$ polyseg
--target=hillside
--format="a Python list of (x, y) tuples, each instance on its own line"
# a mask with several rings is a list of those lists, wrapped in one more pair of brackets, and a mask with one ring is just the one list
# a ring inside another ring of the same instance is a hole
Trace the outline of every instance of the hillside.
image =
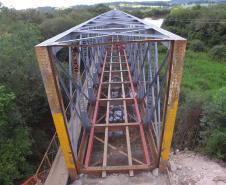
[[(113, 8), (123, 9), (121, 8), (128, 9), (135, 9), (140, 8), (140, 10), (141, 12), (143, 7), (144, 9), (150, 7), (150, 8), (159, 7), (164, 7), (166, 8), (177, 5), (194, 4), (219, 4), (226, 3), (226, 0), (171, 0), (167, 1), (138, 1), (140, 2), (121, 1), (106, 3), (100, 3)], [(59, 9), (54, 7), (50, 7), (46, 6), (48, 7), (38, 7), (37, 9), (38, 11), (47, 12), (51, 12), (55, 9)], [(82, 5), (77, 5), (69, 7), (67, 8), (80, 9), (92, 7), (95, 7), (95, 5), (90, 5), (90, 6), (80, 4)]]
[(218, 4), (219, 3), (225, 3), (226, 1), (224, 0), (170, 0), (170, 4), (191, 4), (196, 3), (194, 4), (209, 3), (211, 4), (214, 3)]

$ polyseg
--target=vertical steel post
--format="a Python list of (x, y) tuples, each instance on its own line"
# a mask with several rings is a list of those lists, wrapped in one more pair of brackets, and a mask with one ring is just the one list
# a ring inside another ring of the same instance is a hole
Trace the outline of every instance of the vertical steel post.
[[(69, 66), (68, 71), (69, 69), (69, 75), (72, 76), (72, 50), (70, 46), (69, 48)], [(73, 94), (72, 81), (71, 77), (69, 80), (69, 92), (71, 100), (73, 97), (72, 98)], [(72, 105), (74, 104), (71, 104), (70, 107), (70, 112), (71, 116), (73, 112), (73, 108)]]
[(67, 125), (66, 116), (64, 110), (63, 102), (60, 90), (59, 82), (57, 76), (56, 72), (55, 72), (50, 51), (48, 47), (42, 47), (36, 46), (35, 49), (38, 61), (46, 92), (53, 119), (56, 130), (63, 153), (65, 160), (71, 179), (75, 179), (77, 175), (76, 161), (74, 156), (72, 147), (70, 141)]
[(176, 112), (177, 112), (179, 96), (181, 79), (182, 79), (183, 65), (184, 58), (186, 46), (186, 40), (177, 40), (175, 41), (171, 41), (173, 42), (172, 47), (172, 51), (170, 59), (170, 65), (168, 83), (168, 96), (165, 110), (166, 110), (165, 114), (165, 118), (164, 129), (161, 148), (160, 169), (164, 170), (167, 167), (169, 158), (172, 140), (175, 123), (176, 117)]

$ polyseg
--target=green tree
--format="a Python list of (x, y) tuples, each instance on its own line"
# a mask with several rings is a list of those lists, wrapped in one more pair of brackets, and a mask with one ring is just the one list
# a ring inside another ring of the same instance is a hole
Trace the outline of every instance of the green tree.
[(49, 38), (55, 36), (55, 35), (60, 33), (74, 26), (75, 26), (75, 24), (74, 20), (69, 17), (65, 16), (66, 17), (55, 17), (51, 19), (47, 19), (41, 23), (40, 28), (45, 37), (45, 38)]
[[(0, 38), (0, 81), (12, 91), (14, 92), (17, 98), (15, 100), (17, 107), (21, 113), (24, 120), (25, 120), (26, 126), (32, 128), (32, 138), (37, 141), (32, 145), (33, 155), (29, 157), (30, 163), (34, 163), (34, 161), (39, 161), (41, 156), (43, 153), (48, 142), (48, 136), (51, 137), (50, 127), (51, 123), (51, 116), (46, 98), (44, 91), (42, 80), (40, 74), (34, 52), (34, 46), (40, 42), (42, 38), (42, 36), (37, 26), (29, 23), (23, 23), (19, 21), (14, 23), (14, 29), (11, 30), (11, 32), (3, 34)], [(42, 141), (45, 140), (45, 143), (41, 143), (39, 137), (40, 130), (46, 132), (45, 136)]]
[(217, 6), (198, 7), (200, 6), (191, 7), (187, 8), (179, 7), (172, 8), (171, 12), (165, 19), (163, 27), (190, 40), (198, 39), (204, 41), (205, 45), (210, 47), (214, 45), (224, 44), (226, 41), (226, 24), (223, 22), (226, 18), (226, 10), (225, 12), (226, 5), (215, 5)]
[(43, 112), (46, 112), (46, 103), (44, 91), (40, 75), (33, 48), (37, 43), (39, 43), (42, 37), (40, 32), (37, 27), (31, 24), (25, 24), (19, 22), (14, 25), (11, 33), (6, 33), (0, 36), (0, 81), (9, 88), (13, 90), (17, 97), (16, 102), (20, 109), (23, 114), (23, 116), (28, 124), (34, 124), (40, 121), (40, 118)]
[(18, 108), (15, 103), (16, 98), (15, 94), (7, 90), (4, 86), (0, 86), (0, 184), (8, 185), (13, 184), (13, 180), (21, 178), (30, 171), (30, 167), (26, 159), (26, 158), (31, 152), (31, 142), (29, 136), (28, 138), (29, 133), (29, 129), (26, 127), (21, 114), (18, 110)]

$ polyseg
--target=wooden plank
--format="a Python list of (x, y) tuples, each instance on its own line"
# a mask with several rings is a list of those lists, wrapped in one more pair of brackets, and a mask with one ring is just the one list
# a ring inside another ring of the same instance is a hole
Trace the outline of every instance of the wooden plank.
[[(111, 72), (113, 73), (124, 72), (128, 72), (127, 68), (126, 70), (115, 70)], [(104, 73), (109, 73), (111, 71), (104, 71)]]
[[(103, 167), (107, 166), (107, 159), (108, 143), (108, 127), (105, 127), (105, 131), (104, 146), (103, 161)], [(109, 123), (109, 118), (110, 106), (110, 102), (108, 101), (107, 104), (106, 119), (106, 125), (110, 124)], [(108, 99), (111, 97), (111, 85), (109, 82), (108, 87)], [(110, 66), (109, 81), (110, 83), (111, 81), (111, 74), (112, 66)], [(102, 173), (102, 177), (106, 177), (107, 173), (106, 175), (106, 171), (103, 171)], [(111, 57), (112, 57), (113, 45), (111, 48)], [(112, 62), (112, 58), (109, 60)]]
[[(128, 157), (128, 154), (114, 146), (114, 145), (108, 143), (108, 147), (110, 147), (112, 149), (117, 151), (121, 154), (127, 157)], [(138, 163), (143, 165), (144, 163), (141, 161), (133, 157), (132, 160)], [(100, 138), (96, 136), (94, 136), (95, 139), (102, 143), (104, 143), (104, 141)]]
[[(126, 127), (126, 141), (127, 145), (128, 159), (129, 166), (132, 166), (132, 155), (130, 141), (129, 129), (127, 125)], [(125, 119), (125, 123), (129, 123), (128, 122), (127, 107), (126, 102), (127, 101), (123, 100), (124, 114)], [(125, 98), (125, 91), (124, 84), (122, 84), (122, 96), (124, 100)], [(120, 70), (122, 70), (121, 58), (120, 51), (119, 52), (119, 56)], [(134, 176), (134, 174), (133, 170), (129, 170), (129, 174), (130, 176)], [(125, 81), (123, 79), (123, 72), (121, 72), (121, 81)]]
[(153, 160), (156, 165), (157, 165), (159, 152), (158, 152), (155, 141), (154, 140), (154, 136), (153, 138), (152, 131), (151, 132), (150, 128), (148, 128), (147, 133), (147, 140), (151, 150), (151, 153), (150, 151)]
[(97, 127), (118, 127), (133, 126), (137, 126), (140, 124), (136, 122), (124, 123), (120, 123), (116, 122), (118, 123), (110, 123), (106, 125), (106, 123), (99, 123), (94, 126)]
[[(108, 142), (108, 127), (106, 127), (105, 130), (104, 146), (103, 161), (103, 167), (106, 167), (107, 165), (107, 156)], [(102, 173), (102, 177), (106, 177), (107, 173), (106, 175), (106, 171), (103, 171)]]
[[(146, 164), (150, 164), (150, 159), (148, 150), (146, 141), (145, 136), (143, 125), (141, 122), (140, 111), (139, 113), (138, 103), (136, 98), (134, 98), (135, 110), (138, 121), (139, 123), (140, 121), (140, 130), (139, 128), (140, 132), (141, 140), (143, 148), (145, 161), (148, 163)], [(131, 85), (131, 89), (133, 94), (135, 94), (135, 90), (132, 82), (132, 77), (130, 72), (129, 70), (128, 74)], [(127, 68), (130, 69), (127, 58), (127, 55), (125, 49), (123, 50), (124, 54), (124, 57), (126, 61), (127, 65)]]
[(102, 84), (110, 84), (108, 83), (115, 84), (120, 84), (121, 86), (122, 82), (124, 84), (130, 84), (130, 81), (116, 82), (118, 81), (114, 82), (102, 82)]
[(122, 98), (111, 98), (103, 99), (99, 99), (99, 101), (131, 101), (135, 99), (133, 98), (128, 98), (124, 97)]
[(80, 163), (84, 164), (83, 163), (85, 156), (86, 149), (88, 141), (88, 135), (84, 130), (83, 134), (79, 150), (78, 155), (78, 159), (80, 162)]
[(149, 170), (153, 168), (153, 166), (151, 165), (144, 164), (146, 165), (135, 165), (129, 166), (131, 165), (121, 166), (114, 166), (98, 167), (90, 167), (90, 166), (86, 168), (82, 168), (81, 171), (81, 172), (85, 173), (94, 172), (94, 173), (99, 171), (100, 172), (104, 171), (111, 172), (119, 172), (126, 171), (128, 172), (130, 170)]
[[(107, 63), (110, 64), (119, 64), (119, 62), (110, 62), (112, 63)], [(121, 62), (121, 64), (124, 64), (126, 62)], [(117, 58), (118, 58), (118, 57), (117, 56)]]
[(100, 105), (103, 106), (107, 104), (107, 102), (111, 102), (111, 105), (122, 105), (122, 101), (124, 100), (128, 103), (126, 104), (134, 104), (134, 99), (132, 98), (117, 98), (113, 99), (100, 99)]

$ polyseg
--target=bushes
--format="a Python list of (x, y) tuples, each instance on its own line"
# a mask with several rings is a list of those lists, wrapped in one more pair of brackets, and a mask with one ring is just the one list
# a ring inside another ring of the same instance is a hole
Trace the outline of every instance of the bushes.
[(177, 117), (177, 122), (174, 135), (173, 146), (180, 149), (188, 148), (194, 150), (194, 149), (203, 152), (208, 155), (226, 161), (226, 95), (226, 87), (219, 89), (212, 92), (211, 95), (199, 94), (188, 90), (182, 91), (181, 96), (180, 104)]
[(170, 13), (170, 9), (162, 8), (154, 8), (150, 10), (144, 12), (144, 17), (153, 17), (157, 18), (160, 17), (164, 17)]
[(213, 130), (210, 136), (211, 137), (208, 137), (206, 146), (204, 152), (205, 150), (205, 153), (211, 156), (214, 156), (220, 159), (225, 160), (226, 160), (226, 129), (224, 128), (220, 128), (222, 129), (217, 129)]
[(226, 137), (225, 138), (226, 124), (226, 89), (225, 85), (226, 75), (226, 66), (222, 63), (213, 61), (207, 54), (202, 52), (196, 53), (192, 51), (188, 51), (186, 55), (184, 69), (182, 84), (182, 90), (180, 96), (180, 103), (177, 117), (173, 143), (174, 147), (182, 149), (187, 148), (201, 151), (208, 155), (222, 159), (226, 161), (225, 143)]
[(190, 149), (194, 149), (197, 145), (199, 138), (200, 123), (199, 125), (200, 116), (202, 111), (203, 98), (195, 93), (192, 93), (192, 91), (187, 91), (187, 90), (181, 92), (181, 98), (179, 108), (177, 115), (177, 119), (176, 122), (177, 122), (174, 134), (173, 145), (175, 147), (180, 149), (184, 149), (185, 147)]
[(221, 159), (226, 160), (226, 95), (225, 97), (226, 91), (226, 87), (220, 89), (215, 91), (214, 95), (212, 95), (203, 107), (203, 111), (200, 125), (201, 127), (200, 136), (201, 140), (200, 145), (204, 148), (203, 151), (209, 155), (217, 157)]
[(4, 8), (0, 6), (0, 94), (0, 184), (5, 185), (12, 184), (17, 181), (26, 177), (32, 174), (35, 167), (39, 163), (42, 156), (48, 145), (48, 141), (52, 135), (52, 121), (40, 74), (36, 60), (34, 50), (34, 46), (44, 40), (43, 36), (48, 37), (55, 35), (106, 10), (104, 6), (96, 6), (91, 9), (69, 10), (71, 9), (61, 10), (54, 10), (54, 12), (45, 13), (32, 10), (26, 10), (20, 11), (12, 9)]
[(53, 37), (53, 36), (62, 32), (74, 26), (75, 25), (74, 20), (68, 17), (55, 17), (57, 18), (47, 19), (40, 25), (40, 28), (45, 37), (48, 38)]
[[(226, 5), (220, 5), (213, 6), (189, 7), (176, 7), (172, 8), (170, 14), (166, 18), (164, 22), (163, 27), (170, 31), (176, 31), (176, 33), (190, 40), (198, 39), (203, 41), (206, 47), (211, 47), (217, 45), (224, 44), (226, 36), (226, 25), (223, 23), (221, 23), (221, 20), (226, 19), (226, 10), (225, 12)], [(207, 20), (213, 20), (214, 24), (211, 23)]]
[(192, 40), (189, 45), (189, 47), (192, 51), (201, 52), (205, 50), (205, 45), (204, 44), (201, 40), (195, 39), (196, 40)]
[(209, 54), (211, 58), (219, 60), (226, 60), (226, 46), (224, 45), (217, 45), (215, 46), (211, 49)]
[[(49, 127), (49, 125), (47, 125), (49, 112), (48, 105), (46, 100), (38, 66), (34, 54), (33, 47), (43, 39), (40, 31), (37, 25), (29, 23), (24, 23), (20, 21), (9, 22), (9, 31), (0, 35), (0, 82), (5, 88), (0, 88), (0, 184), (8, 185), (9, 184), (13, 184), (13, 180), (20, 179), (32, 174), (30, 169), (34, 163), (33, 159), (38, 154), (32, 149), (34, 148), (31, 137), (35, 140), (40, 140), (40, 136), (31, 133), (40, 129), (43, 130)], [(2, 101), (7, 98), (7, 103)], [(34, 152), (31, 156), (31, 150)], [(3, 110), (1, 110), (1, 106), (3, 106)], [(45, 127), (40, 126), (45, 124)], [(46, 136), (50, 135), (49, 132)]]

